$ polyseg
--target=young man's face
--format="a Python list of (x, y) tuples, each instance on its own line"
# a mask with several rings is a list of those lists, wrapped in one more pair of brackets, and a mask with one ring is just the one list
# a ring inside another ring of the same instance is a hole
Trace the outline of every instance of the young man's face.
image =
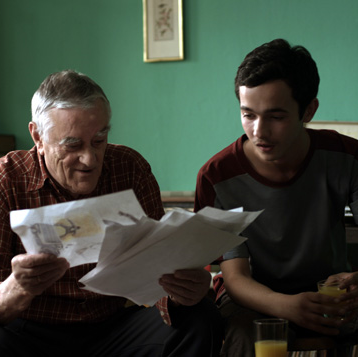
[(283, 80), (276, 80), (251, 88), (244, 86), (240, 86), (240, 97), (241, 119), (243, 128), (249, 140), (247, 147), (252, 158), (260, 162), (284, 162), (294, 156), (301, 150), (302, 146), (307, 144), (306, 135), (303, 126), (303, 122), (308, 120), (300, 120), (298, 103), (293, 99), (290, 87)]
[(107, 144), (108, 124), (108, 115), (103, 102), (99, 99), (95, 106), (89, 109), (74, 108), (70, 109), (52, 109), (49, 114), (52, 120), (53, 126), (49, 131), (46, 142), (41, 137), (37, 144), (39, 151), (44, 157), (47, 169), (51, 175), (61, 186), (67, 190), (75, 197), (82, 195), (90, 194), (95, 188), (102, 171), (105, 150)]

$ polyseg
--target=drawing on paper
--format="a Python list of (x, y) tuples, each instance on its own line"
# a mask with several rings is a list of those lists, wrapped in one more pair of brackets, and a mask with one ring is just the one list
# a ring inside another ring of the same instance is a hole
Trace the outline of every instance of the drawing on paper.
[(173, 7), (173, 0), (156, 0), (155, 3), (154, 15), (155, 19), (155, 32), (154, 30), (155, 41), (173, 40), (174, 36)]
[(30, 226), (31, 231), (36, 241), (37, 246), (40, 247), (40, 252), (53, 254), (58, 256), (64, 247), (64, 243), (70, 244), (72, 239), (91, 236), (95, 235), (101, 232), (101, 226), (89, 215), (83, 215), (72, 218), (60, 218), (55, 224), (37, 223)]

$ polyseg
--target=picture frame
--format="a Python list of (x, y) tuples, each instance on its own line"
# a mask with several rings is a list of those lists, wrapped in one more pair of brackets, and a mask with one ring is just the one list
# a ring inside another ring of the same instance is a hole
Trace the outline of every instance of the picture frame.
[(350, 136), (354, 138), (358, 138), (358, 122), (350, 122), (344, 121), (340, 122), (336, 121), (312, 121), (305, 124), (305, 127), (315, 129), (323, 129), (334, 130), (344, 135)]
[(183, 19), (182, 0), (143, 0), (143, 35), (144, 51), (143, 56), (145, 62), (174, 61), (184, 60), (183, 31)]

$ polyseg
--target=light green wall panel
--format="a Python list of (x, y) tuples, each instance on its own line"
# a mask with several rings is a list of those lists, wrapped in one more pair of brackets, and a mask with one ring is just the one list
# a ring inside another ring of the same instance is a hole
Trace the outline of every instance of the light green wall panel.
[(185, 60), (179, 62), (143, 63), (142, 16), (142, 0), (0, 0), (1, 85), (0, 130), (2, 134), (16, 134), (17, 149), (29, 149), (32, 144), (27, 128), (30, 117), (30, 99), (42, 80), (51, 72), (71, 68), (84, 72), (97, 81), (105, 90), (112, 104), (113, 114), (110, 141), (130, 146), (140, 152), (150, 163), (163, 191), (194, 190), (197, 171), (212, 155), (229, 144), (242, 134), (238, 103), (234, 94), (234, 78), (238, 66), (247, 52), (259, 45), (278, 37), (286, 38), (293, 44), (301, 44), (308, 48), (317, 62), (321, 78), (319, 97), (321, 105), (316, 115), (316, 120), (341, 121), (357, 121), (358, 75), (357, 63), (358, 53), (358, 2), (354, 0), (249, 0), (184, 0), (184, 20)]

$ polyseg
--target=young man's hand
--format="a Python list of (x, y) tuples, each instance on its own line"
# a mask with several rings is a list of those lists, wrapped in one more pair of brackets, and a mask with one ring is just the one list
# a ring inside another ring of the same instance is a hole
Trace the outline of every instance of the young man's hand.
[(186, 269), (184, 270), (178, 270), (173, 273), (175, 274), (165, 274), (160, 278), (159, 283), (168, 294), (172, 302), (176, 305), (180, 305), (191, 306), (196, 304), (202, 300), (206, 295), (210, 287), (211, 275), (206, 269)]

